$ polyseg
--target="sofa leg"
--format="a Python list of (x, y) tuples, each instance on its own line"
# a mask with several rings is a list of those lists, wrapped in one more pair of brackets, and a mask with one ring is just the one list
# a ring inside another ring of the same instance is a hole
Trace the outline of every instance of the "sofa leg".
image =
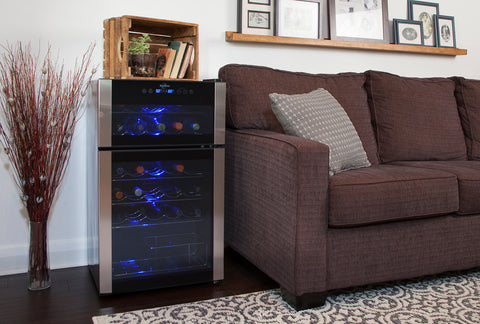
[(326, 298), (327, 296), (327, 292), (313, 293), (309, 293), (298, 296), (292, 294), (282, 287), (281, 288), (281, 294), (283, 299), (291, 306), (298, 311), (318, 307), (325, 305)]

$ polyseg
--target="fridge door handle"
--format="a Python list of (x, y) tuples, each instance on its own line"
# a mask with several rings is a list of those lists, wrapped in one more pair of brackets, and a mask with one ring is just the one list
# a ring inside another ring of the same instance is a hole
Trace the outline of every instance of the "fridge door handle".
[(112, 215), (112, 198), (111, 193), (112, 169), (112, 151), (100, 151), (98, 154), (98, 166), (99, 170), (98, 175), (99, 188), (98, 193), (98, 234), (99, 256), (99, 290), (101, 294), (108, 294), (112, 293)]
[(219, 145), (225, 145), (225, 129), (226, 107), (226, 83), (216, 82), (215, 85), (215, 106), (214, 135), (214, 144)]
[(98, 101), (99, 106), (98, 115), (98, 147), (111, 147), (112, 143), (112, 80), (106, 79), (100, 79), (98, 86)]
[(214, 189), (213, 212), (213, 281), (224, 280), (224, 183), (225, 175), (224, 177), (225, 163), (225, 148), (218, 148), (214, 150)]

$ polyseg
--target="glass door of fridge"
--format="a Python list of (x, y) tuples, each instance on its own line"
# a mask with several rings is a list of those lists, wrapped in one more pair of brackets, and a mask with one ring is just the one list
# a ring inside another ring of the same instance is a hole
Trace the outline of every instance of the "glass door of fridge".
[(215, 149), (179, 150), (107, 151), (100, 151), (99, 164), (103, 161), (112, 167), (106, 173), (110, 179), (104, 179), (104, 190), (108, 190), (107, 201), (100, 201), (100, 218), (109, 219), (103, 223), (110, 223), (108, 227), (104, 226), (111, 236), (111, 279), (113, 292), (140, 290), (156, 287), (163, 287), (200, 282), (213, 281), (213, 249), (214, 179), (213, 174)]
[(100, 108), (98, 117), (99, 129), (98, 146), (102, 148), (115, 147), (119, 148), (148, 147), (174, 147), (216, 145), (224, 145), (225, 107), (225, 84), (212, 82), (174, 81), (162, 82), (131, 80), (109, 80), (101, 79), (99, 83), (98, 99)]

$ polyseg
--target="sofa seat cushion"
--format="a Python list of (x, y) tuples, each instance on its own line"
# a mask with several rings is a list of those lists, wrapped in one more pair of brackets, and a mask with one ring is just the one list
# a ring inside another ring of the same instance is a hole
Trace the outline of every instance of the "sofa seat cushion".
[(456, 212), (459, 205), (459, 199), (457, 177), (452, 173), (434, 169), (411, 167), (399, 165), (380, 165), (343, 172), (330, 177), (329, 190), (329, 227), (348, 227), (403, 220), (415, 218), (428, 217)]
[(467, 156), (465, 140), (461, 124), (455, 96), (455, 82), (447, 78), (410, 78), (377, 71), (368, 71), (366, 86), (376, 134), (377, 138), (379, 155), (382, 162), (400, 161), (455, 160), (466, 160)]
[(227, 127), (237, 129), (260, 129), (278, 132), (283, 132), (282, 127), (272, 111), (269, 97), (270, 93), (294, 94), (305, 93), (321, 88), (329, 91), (345, 110), (356, 130), (361, 140), (369, 160), (372, 165), (378, 164), (377, 144), (375, 140), (368, 103), (366, 91), (364, 87), (365, 77), (364, 73), (313, 74), (287, 71), (258, 66), (235, 64), (229, 64), (219, 69), (219, 78), (226, 82), (227, 91), (226, 102), (226, 119)]
[(439, 170), (455, 174), (458, 180), (459, 194), (459, 209), (456, 213), (463, 215), (480, 213), (480, 161), (409, 161), (407, 162), (396, 162), (393, 164), (412, 167), (427, 168), (435, 170)]
[(470, 159), (476, 160), (480, 160), (480, 80), (467, 79), (460, 77), (455, 77), (456, 87), (455, 94), (457, 101), (463, 129), (464, 129), (467, 145), (467, 152)]

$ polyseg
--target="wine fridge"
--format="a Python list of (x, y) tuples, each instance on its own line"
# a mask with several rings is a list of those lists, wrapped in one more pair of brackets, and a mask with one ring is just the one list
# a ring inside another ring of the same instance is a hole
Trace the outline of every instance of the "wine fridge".
[(100, 294), (107, 294), (167, 287), (211, 281), (216, 282), (223, 279), (224, 146), (225, 140), (225, 83), (210, 81), (174, 81), (107, 79), (99, 79), (92, 83), (87, 112), (88, 127), (91, 131), (87, 134), (88, 244), (88, 257), (89, 267)]

